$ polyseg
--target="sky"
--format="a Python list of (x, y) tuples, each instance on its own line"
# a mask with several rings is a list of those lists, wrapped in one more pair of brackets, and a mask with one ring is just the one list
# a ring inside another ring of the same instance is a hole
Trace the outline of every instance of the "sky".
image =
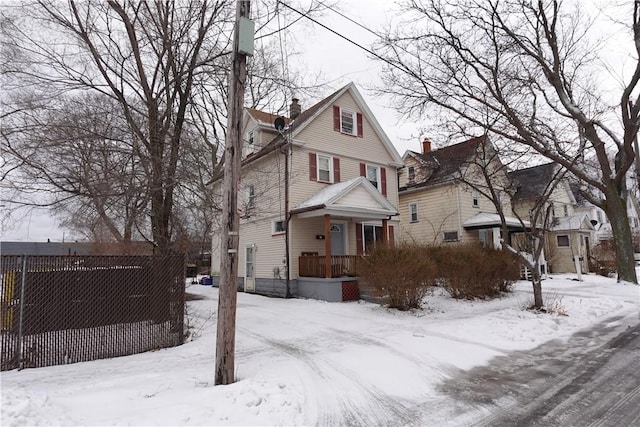
[(532, 360), (531, 355), (547, 355), (557, 373), (572, 366), (569, 349), (595, 350), (638, 321), (638, 286), (595, 275), (586, 275), (581, 283), (572, 274), (554, 275), (543, 282), (545, 302), (552, 314), (539, 314), (524, 309), (532, 300), (531, 283), (516, 282), (514, 292), (493, 300), (481, 301), (454, 300), (439, 287), (426, 297), (423, 310), (401, 312), (366, 302), (330, 303), (314, 300), (269, 298), (247, 293), (238, 293), (235, 369), (237, 382), (227, 386), (213, 386), (218, 288), (188, 284), (187, 292), (204, 298), (188, 302), (189, 339), (181, 346), (124, 357), (41, 368), (0, 372), (2, 386), (0, 416), (1, 426), (52, 425), (76, 426), (85, 425), (255, 425), (400, 425), (467, 426), (518, 403), (515, 397), (486, 386), (496, 399), (465, 400), (473, 391), (447, 392), (443, 384), (465, 384), (465, 370), (492, 362), (497, 376), (519, 370), (518, 379), (528, 385), (541, 384), (540, 359)]
[[(421, 123), (401, 118), (391, 106), (392, 102), (389, 98), (377, 98), (368, 88), (379, 82), (381, 69), (379, 62), (372, 60), (367, 53), (327, 30), (303, 18), (291, 27), (292, 34), (285, 37), (282, 41), (285, 52), (285, 62), (292, 70), (302, 70), (310, 75), (319, 75), (321, 81), (327, 83), (327, 92), (319, 94), (318, 99), (307, 99), (301, 97), (300, 102), (303, 108), (307, 108), (335, 90), (351, 81), (355, 82), (368, 105), (401, 156), (407, 150), (421, 151), (421, 141), (425, 135), (422, 127), (429, 121)], [(58, 241), (73, 239), (73, 235), (61, 228), (54, 217), (46, 211), (34, 211), (15, 224), (3, 224), (0, 240)], [(352, 20), (372, 30), (378, 30), (394, 20), (398, 9), (394, 2), (387, 0), (346, 0), (336, 3), (335, 9)], [(376, 36), (335, 12), (328, 10), (317, 18), (321, 23), (363, 46), (369, 47), (376, 41)], [(611, 31), (615, 26), (609, 26), (602, 31), (611, 48), (604, 51), (623, 61), (618, 68), (622, 69), (629, 66), (630, 62), (621, 51), (629, 45), (615, 42), (606, 31)], [(586, 2), (586, 7), (594, 8), (607, 3), (600, 0)], [(623, 8), (610, 8), (617, 13), (629, 6), (623, 2)], [(614, 66), (611, 73), (620, 74)], [(434, 141), (437, 147), (439, 141)]]
[[(420, 150), (419, 137), (415, 125), (399, 122), (395, 111), (389, 107), (389, 100), (375, 98), (366, 88), (379, 78), (378, 64), (367, 57), (366, 53), (323, 28), (303, 19), (292, 28), (293, 34), (290, 39), (283, 40), (285, 51), (300, 52), (290, 59), (290, 66), (297, 69), (303, 69), (311, 75), (320, 75), (322, 81), (328, 83), (328, 90), (319, 97), (323, 97), (351, 81), (355, 82), (370, 108), (401, 155), (407, 149)], [(73, 234), (61, 227), (55, 217), (46, 210), (35, 210), (22, 216), (18, 222), (4, 223), (0, 236), (0, 240), (9, 241), (54, 241), (73, 240)], [(380, 28), (386, 21), (392, 2), (381, 0), (352, 0), (339, 3), (339, 11), (343, 14), (371, 29)], [(370, 46), (375, 36), (335, 13), (327, 10), (324, 15), (318, 18), (320, 22), (364, 46)], [(300, 99), (303, 108), (309, 107), (320, 99)]]

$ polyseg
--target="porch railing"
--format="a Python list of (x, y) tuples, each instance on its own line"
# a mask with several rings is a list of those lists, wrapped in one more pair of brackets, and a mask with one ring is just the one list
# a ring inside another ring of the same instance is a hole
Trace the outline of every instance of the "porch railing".
[(357, 276), (358, 267), (358, 261), (361, 256), (353, 255), (335, 255), (330, 257), (330, 265), (331, 269), (329, 277), (326, 273), (326, 257), (322, 255), (308, 255), (299, 257), (299, 276), (306, 277), (334, 278), (348, 276)]

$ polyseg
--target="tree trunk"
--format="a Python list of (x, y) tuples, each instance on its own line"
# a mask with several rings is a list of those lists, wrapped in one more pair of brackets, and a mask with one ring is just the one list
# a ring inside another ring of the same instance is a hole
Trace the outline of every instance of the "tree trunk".
[(539, 272), (539, 267), (536, 262), (534, 265), (535, 269), (531, 269), (531, 280), (533, 288), (534, 302), (534, 309), (540, 309), (543, 307), (542, 286), (541, 276)]
[(614, 194), (606, 194), (606, 212), (609, 218), (611, 225), (616, 248), (616, 265), (618, 276), (618, 281), (624, 281), (638, 284), (635, 266), (632, 236), (626, 208), (626, 198), (620, 197), (615, 188), (610, 191)]

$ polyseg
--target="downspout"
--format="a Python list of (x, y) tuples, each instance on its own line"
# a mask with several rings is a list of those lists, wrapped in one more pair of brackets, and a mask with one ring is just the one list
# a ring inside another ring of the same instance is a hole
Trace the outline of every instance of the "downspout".
[(462, 219), (461, 214), (460, 191), (459, 184), (460, 183), (456, 182), (456, 195), (457, 209), (458, 223), (458, 227), (459, 241), (462, 241)]

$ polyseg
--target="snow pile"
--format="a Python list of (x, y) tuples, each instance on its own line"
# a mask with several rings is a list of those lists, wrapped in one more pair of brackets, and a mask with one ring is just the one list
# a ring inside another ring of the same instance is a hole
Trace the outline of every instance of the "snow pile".
[(132, 356), (63, 366), (2, 372), (2, 426), (44, 425), (312, 425), (451, 424), (450, 413), (456, 402), (438, 390), (438, 384), (462, 370), (487, 363), (492, 358), (512, 351), (532, 349), (550, 340), (567, 340), (574, 332), (607, 322), (617, 331), (638, 321), (639, 287), (585, 274), (585, 282), (575, 282), (570, 275), (558, 275), (542, 282), (546, 302), (557, 314), (536, 314), (523, 310), (532, 300), (530, 283), (517, 282), (513, 293), (494, 301), (455, 301), (437, 289), (428, 297), (424, 310), (402, 313), (367, 303), (328, 303), (319, 301), (275, 299), (240, 293), (238, 297), (236, 357), (237, 382), (228, 386), (213, 386), (217, 298), (217, 288), (191, 284), (187, 291), (206, 298), (187, 303), (191, 336), (183, 346)]

